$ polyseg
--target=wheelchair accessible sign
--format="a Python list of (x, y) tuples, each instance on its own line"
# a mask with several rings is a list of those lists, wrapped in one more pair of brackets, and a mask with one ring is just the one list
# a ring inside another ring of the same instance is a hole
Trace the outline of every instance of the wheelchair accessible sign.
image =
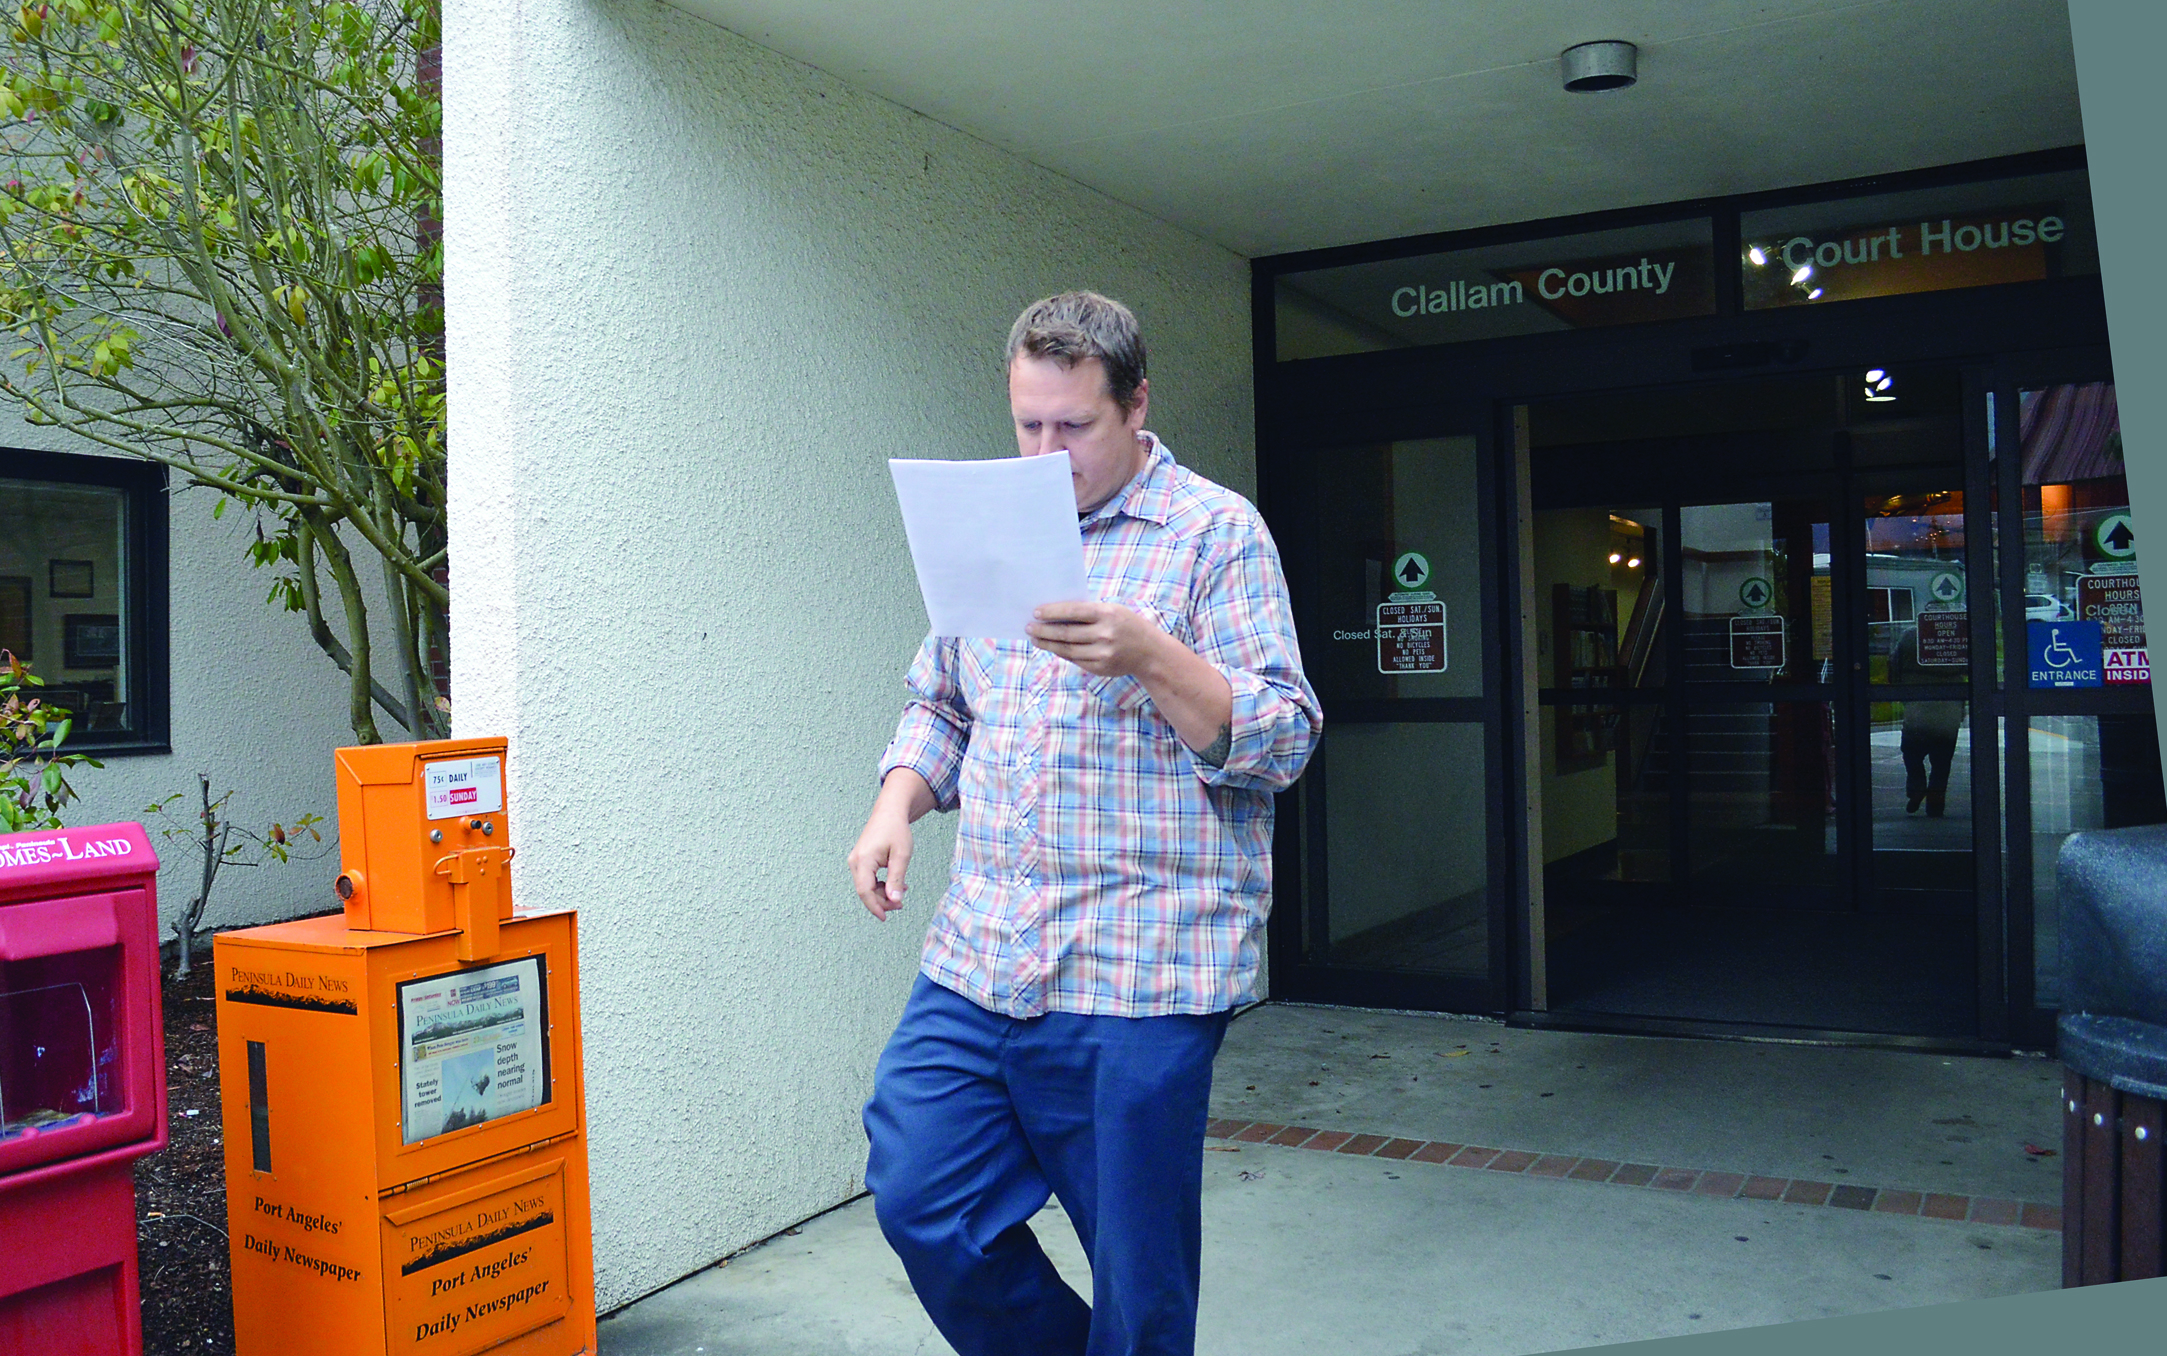
[(2068, 620), (2051, 622), (2037, 621), (2028, 622), (2030, 688), (2086, 688), (2103, 686), (2103, 648), (2100, 621)]

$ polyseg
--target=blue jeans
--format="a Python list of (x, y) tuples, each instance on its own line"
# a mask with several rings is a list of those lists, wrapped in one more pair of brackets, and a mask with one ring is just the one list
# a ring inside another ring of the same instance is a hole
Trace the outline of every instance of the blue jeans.
[[(878, 1067), (863, 1121), (872, 1147), (866, 1177), (880, 1225), (936, 1327), (961, 1356), (1185, 1356), (1193, 1352), (1199, 1277), (1201, 1158), (1212, 1063), (1226, 1028), (1228, 1013), (1136, 1019), (1056, 1013), (1020, 1020), (987, 1011), (920, 976)], [(1056, 1273), (1026, 1222), (1058, 1193), (1091, 1264), (1094, 1305), (1087, 1305)]]

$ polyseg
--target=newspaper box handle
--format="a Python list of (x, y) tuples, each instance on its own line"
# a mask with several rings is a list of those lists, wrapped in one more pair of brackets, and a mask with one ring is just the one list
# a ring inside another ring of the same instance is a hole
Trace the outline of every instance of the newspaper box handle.
[(454, 926), (461, 935), (456, 952), (461, 963), (471, 963), (494, 955), (499, 947), (500, 898), (507, 897), (503, 876), (516, 851), (509, 847), (466, 848), (442, 857), (434, 864), (434, 874), (449, 876), (452, 888)]

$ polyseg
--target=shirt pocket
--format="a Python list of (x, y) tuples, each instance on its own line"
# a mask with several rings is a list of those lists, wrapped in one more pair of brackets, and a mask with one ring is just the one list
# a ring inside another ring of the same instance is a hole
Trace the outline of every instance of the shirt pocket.
[[(1133, 675), (1113, 677), (1086, 676), (1085, 688), (1092, 706), (1132, 715), (1142, 713), (1146, 732), (1167, 740), (1177, 739), (1172, 726), (1151, 706), (1149, 693)], [(1123, 597), (1110, 599), (1139, 613), (1187, 646), (1193, 647), (1186, 620), (1170, 590), (1161, 590), (1152, 595)]]
[(958, 687), (974, 722), (996, 725), (1013, 722), (1017, 702), (1013, 670), (1021, 664), (1018, 657), (1004, 652), (1010, 643), (976, 640), (958, 642)]

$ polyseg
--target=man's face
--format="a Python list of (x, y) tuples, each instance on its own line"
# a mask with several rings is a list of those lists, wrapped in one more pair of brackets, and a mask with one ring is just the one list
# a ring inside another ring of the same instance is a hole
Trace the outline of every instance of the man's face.
[(1102, 362), (1091, 358), (1066, 368), (1053, 360), (1019, 355), (1008, 370), (1011, 406), (1020, 455), (1028, 457), (1066, 450), (1070, 455), (1078, 513), (1095, 511), (1126, 485), (1143, 466), (1147, 449), (1139, 439), (1148, 403), (1148, 383), (1139, 383), (1133, 407), (1124, 412), (1110, 394)]

